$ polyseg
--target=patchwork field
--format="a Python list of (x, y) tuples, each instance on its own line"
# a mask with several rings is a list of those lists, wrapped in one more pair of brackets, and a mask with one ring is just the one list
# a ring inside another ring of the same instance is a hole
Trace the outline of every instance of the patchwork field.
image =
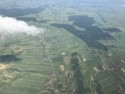
[(30, 3), (23, 0), (20, 4), (17, 2), (13, 5), (10, 6), (6, 5), (9, 8), (0, 7), (0, 15), (12, 17), (26, 22), (30, 25), (33, 25), (39, 28), (44, 28), (44, 32), (37, 35), (29, 35), (25, 33), (16, 33), (12, 34), (6, 33), (0, 33), (0, 94), (124, 94), (125, 92), (125, 30), (124, 15), (123, 6), (121, 5), (123, 1), (114, 0), (114, 1), (107, 4), (107, 0), (102, 0), (102, 2), (93, 0), (86, 0), (77, 2), (72, 0), (72, 4), (70, 0), (66, 2), (58, 1), (49, 2), (51, 1), (45, 1), (41, 4), (32, 0), (32, 4), (28, 6), (25, 6)]

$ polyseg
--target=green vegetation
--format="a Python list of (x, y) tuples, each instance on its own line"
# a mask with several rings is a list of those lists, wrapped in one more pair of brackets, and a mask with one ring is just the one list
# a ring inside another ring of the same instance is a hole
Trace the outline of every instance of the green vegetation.
[[(32, 4), (28, 5), (30, 3), (26, 0), (22, 0), (23, 3), (15, 2), (15, 6), (11, 4), (11, 8), (6, 3), (7, 9), (1, 6), (0, 11), (5, 16), (12, 16), (20, 20), (24, 20), (29, 24), (44, 28), (45, 30), (44, 32), (38, 35), (34, 36), (23, 33), (11, 35), (12, 34), (1, 34), (0, 37), (0, 94), (52, 94), (49, 92), (53, 92), (53, 94), (66, 94), (66, 92), (74, 92), (74, 90), (76, 94), (124, 94), (125, 90), (125, 31), (124, 14), (123, 7), (120, 7), (118, 1), (116, 0), (109, 2), (109, 5), (105, 4), (107, 0), (95, 2), (93, 2), (97, 4), (93, 5), (92, 2), (96, 0), (82, 0), (84, 1), (77, 0), (80, 2), (86, 2), (84, 3), (77, 3), (79, 2), (71, 3), (69, 0), (65, 1), (65, 5), (60, 1), (53, 2), (49, 0), (47, 0), (41, 3), (42, 0), (35, 2), (38, 0), (31, 0)], [(66, 73), (71, 73), (71, 78), (67, 80), (66, 78), (68, 74)], [(77, 55), (73, 55), (74, 52), (77, 52)], [(16, 14), (17, 10), (20, 14)], [(76, 8), (76, 3), (78, 5)], [(42, 5), (44, 7), (39, 7)], [(10, 13), (6, 11), (12, 12)]]

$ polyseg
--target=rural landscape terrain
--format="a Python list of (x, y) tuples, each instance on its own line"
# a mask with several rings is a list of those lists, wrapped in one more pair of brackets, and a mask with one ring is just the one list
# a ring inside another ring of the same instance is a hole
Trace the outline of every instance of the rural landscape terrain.
[(125, 0), (1, 0), (0, 3), (0, 94), (125, 94)]

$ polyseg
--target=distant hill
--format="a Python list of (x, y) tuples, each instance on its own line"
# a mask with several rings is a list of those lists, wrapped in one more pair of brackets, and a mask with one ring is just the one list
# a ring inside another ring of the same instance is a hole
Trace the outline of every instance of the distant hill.
[(19, 7), (19, 8), (23, 7), (27, 8), (32, 7), (40, 7), (41, 5), (45, 5), (47, 1), (50, 1), (48, 0), (0, 0), (0, 7), (5, 8), (11, 8), (15, 7), (13, 8), (17, 7), (15, 8)]

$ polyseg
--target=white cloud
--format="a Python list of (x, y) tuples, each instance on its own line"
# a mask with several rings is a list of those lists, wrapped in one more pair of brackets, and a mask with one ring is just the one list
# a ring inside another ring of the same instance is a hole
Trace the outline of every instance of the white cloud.
[(4, 17), (0, 16), (0, 33), (17, 33), (22, 32), (33, 35), (36, 34), (37, 34), (43, 31), (43, 29), (42, 28), (38, 28), (32, 25), (28, 25), (26, 22), (22, 21), (9, 17)]
[(125, 7), (125, 4), (123, 4), (122, 7)]

